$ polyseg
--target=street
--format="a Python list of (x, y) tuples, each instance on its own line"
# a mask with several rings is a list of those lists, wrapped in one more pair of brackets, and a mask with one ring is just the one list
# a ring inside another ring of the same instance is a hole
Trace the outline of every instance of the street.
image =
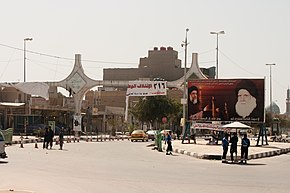
[(254, 160), (250, 160), (248, 165), (230, 164), (223, 164), (219, 161), (197, 159), (185, 155), (177, 154), (170, 156), (165, 155), (165, 152), (158, 152), (150, 147), (146, 147), (153, 142), (131, 142), (126, 140), (124, 141), (88, 142), (81, 141), (80, 143), (64, 143), (64, 150), (58, 150), (60, 147), (55, 145), (51, 150), (42, 149), (42, 144), (38, 144), (38, 149), (34, 148), (34, 144), (24, 144), (24, 148), (20, 148), (19, 144), (7, 147), (6, 151), (9, 157), (7, 163), (0, 162), (0, 191), (12, 189), (16, 191), (25, 190), (40, 193), (94, 193), (98, 192), (111, 193), (123, 192), (130, 193), (154, 193), (158, 192), (162, 193), (167, 192), (183, 193), (200, 192), (208, 193), (213, 192), (227, 192), (231, 193), (248, 192), (290, 192), (290, 186), (289, 182), (290, 172), (290, 153), (279, 156)]

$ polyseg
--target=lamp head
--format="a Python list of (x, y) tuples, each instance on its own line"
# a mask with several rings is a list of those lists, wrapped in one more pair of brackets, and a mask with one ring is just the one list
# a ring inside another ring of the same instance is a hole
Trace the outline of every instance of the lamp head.
[(210, 34), (215, 34), (216, 35), (221, 34), (225, 34), (225, 31), (221, 31), (217, 32), (210, 32)]
[(34, 39), (32, 38), (25, 38), (24, 41), (32, 41)]

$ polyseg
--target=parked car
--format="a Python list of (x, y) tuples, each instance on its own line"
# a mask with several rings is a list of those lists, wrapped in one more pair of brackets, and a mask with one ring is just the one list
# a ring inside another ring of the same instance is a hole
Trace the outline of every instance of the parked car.
[(285, 142), (290, 143), (290, 136), (286, 135), (284, 136), (282, 136), (282, 142)]
[(44, 124), (31, 124), (33, 125), (28, 125), (26, 128), (26, 135), (30, 136), (34, 136), (43, 137), (45, 132), (45, 128), (48, 126)]
[(269, 139), (270, 142), (286, 142), (287, 135), (286, 134), (282, 134), (280, 135), (270, 136)]
[(0, 130), (0, 158), (7, 158), (7, 155), (5, 151), (5, 140), (4, 136)]
[(149, 130), (145, 133), (148, 135), (148, 139), (152, 140), (153, 142), (155, 139), (155, 135), (156, 137), (157, 131), (155, 130)]
[(132, 141), (130, 142), (137, 141), (148, 141), (148, 137), (146, 133), (142, 130), (134, 130), (131, 134), (130, 140)]

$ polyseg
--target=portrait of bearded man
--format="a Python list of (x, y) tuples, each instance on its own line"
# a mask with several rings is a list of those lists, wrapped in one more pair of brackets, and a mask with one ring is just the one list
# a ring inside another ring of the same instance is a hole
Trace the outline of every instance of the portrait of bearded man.
[(198, 119), (202, 118), (203, 114), (202, 108), (199, 99), (199, 95), (198, 88), (196, 86), (192, 86), (188, 88), (188, 115), (189, 119)]
[(236, 115), (235, 117), (240, 117), (244, 119), (251, 118), (259, 118), (260, 114), (258, 106), (258, 102), (257, 99), (259, 95), (258, 90), (256, 86), (251, 80), (245, 79), (238, 83), (236, 89), (235, 88), (235, 93), (237, 97), (237, 101), (235, 105), (235, 109)]

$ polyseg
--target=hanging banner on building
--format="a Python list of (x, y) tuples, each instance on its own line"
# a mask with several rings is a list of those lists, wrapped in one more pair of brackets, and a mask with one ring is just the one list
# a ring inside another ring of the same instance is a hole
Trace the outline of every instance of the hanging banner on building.
[(55, 121), (48, 121), (48, 125), (50, 126), (54, 133), (55, 133)]
[(73, 130), (76, 131), (81, 131), (81, 126), (82, 116), (80, 115), (74, 115), (73, 126)]
[(192, 80), (188, 81), (188, 111), (187, 115), (189, 120), (210, 121), (236, 121), (259, 122), (264, 122), (264, 79), (199, 79), (197, 80)]
[(161, 95), (165, 95), (167, 94), (166, 89), (166, 81), (129, 81), (127, 91), (127, 96), (150, 96)]

